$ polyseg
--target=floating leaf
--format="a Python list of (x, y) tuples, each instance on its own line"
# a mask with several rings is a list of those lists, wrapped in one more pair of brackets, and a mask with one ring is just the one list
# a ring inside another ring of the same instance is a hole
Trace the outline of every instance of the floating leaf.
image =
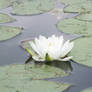
[(0, 26), (0, 41), (5, 40), (7, 40), (14, 37), (20, 33), (22, 29), (23, 28), (18, 27), (14, 27), (6, 26)]
[(74, 56), (73, 57), (73, 60), (78, 63), (81, 64), (91, 67), (92, 67), (92, 37), (83, 37), (85, 38), (80, 38), (76, 40), (75, 39), (75, 43), (74, 47), (70, 53), (70, 55)]
[(59, 21), (58, 25), (57, 23), (57, 28), (62, 32), (64, 32), (70, 34), (75, 34), (87, 36), (92, 36), (92, 22), (81, 21), (73, 18), (69, 19), (67, 19)]
[(8, 15), (3, 13), (0, 13), (0, 23), (5, 23), (14, 21), (14, 19)]
[(90, 14), (87, 13), (85, 14), (81, 14), (76, 17), (78, 19), (82, 21), (88, 21), (92, 22), (92, 12), (91, 14), (89, 13)]
[[(48, 65), (46, 64), (36, 64), (32, 63), (34, 64), (19, 65), (15, 65), (3, 67), (0, 69), (2, 71), (0, 71), (3, 76), (0, 76), (0, 80), (4, 79), (8, 79), (6, 78), (11, 79), (12, 77), (12, 79), (16, 78), (25, 79), (23, 78), (37, 79), (51, 78), (60, 77), (68, 76), (69, 74), (70, 73), (66, 72), (62, 69), (55, 66)], [(3, 70), (4, 68), (4, 72), (3, 74)]]
[(87, 12), (91, 11), (92, 13), (92, 1), (88, 2), (90, 1), (85, 1), (87, 2), (77, 3), (69, 5), (68, 6), (64, 8), (64, 12), (71, 13), (71, 12), (76, 13)]
[(68, 4), (81, 3), (82, 1), (82, 3), (86, 1), (87, 0), (58, 0), (62, 3), (63, 3), (67, 5)]
[(11, 5), (11, 0), (0, 0), (0, 9), (6, 8), (7, 7)]
[(15, 2), (14, 4), (13, 2), (13, 9), (12, 14), (21, 15), (29, 15), (40, 14), (48, 11), (54, 8), (55, 6), (55, 2), (54, 2), (51, 0), (29, 0), (31, 1), (25, 0), (27, 1), (24, 0), (23, 2), (19, 3)]
[(92, 88), (87, 88), (89, 89), (86, 89), (80, 92), (92, 92)]
[(53, 82), (44, 80), (32, 80), (29, 78), (25, 79), (21, 79), (18, 77), (12, 80), (11, 78), (11, 80), (7, 79), (3, 80), (0, 81), (0, 91), (3, 92), (62, 92), (69, 87), (70, 87), (70, 84), (64, 83)]

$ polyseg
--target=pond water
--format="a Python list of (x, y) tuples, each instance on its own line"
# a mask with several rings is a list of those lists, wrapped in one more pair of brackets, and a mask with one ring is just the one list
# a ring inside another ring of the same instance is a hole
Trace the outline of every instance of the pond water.
[[(13, 16), (10, 14), (11, 10), (11, 7), (10, 7), (6, 9), (3, 9), (2, 12), (9, 14), (11, 16), (16, 19), (16, 21), (12, 23), (8, 23), (2, 24), (1, 25), (20, 26), (22, 26), (24, 29), (21, 34), (12, 39), (11, 39), (7, 41), (1, 41), (0, 44), (0, 63), (1, 67), (3, 65), (23, 63), (28, 59), (28, 54), (19, 46), (21, 41), (24, 40), (29, 39), (34, 37), (38, 37), (39, 35), (50, 36), (53, 34), (58, 35), (64, 35), (64, 38), (67, 39), (73, 39), (77, 37), (77, 35), (69, 35), (62, 33), (58, 31), (55, 25), (56, 25), (56, 23), (60, 20), (57, 20), (56, 16), (54, 16), (48, 13), (40, 14), (42, 15), (30, 16)], [(50, 80), (55, 81), (61, 81), (71, 83), (75, 85), (71, 87), (67, 90), (64, 92), (79, 92), (83, 89), (89, 87), (91, 87), (92, 85), (92, 80), (91, 82), (92, 76), (92, 68), (90, 68), (77, 64), (73, 62), (71, 62), (71, 63), (73, 70), (71, 75), (67, 77), (61, 78), (50, 79)], [(61, 16), (62, 16), (61, 19), (68, 18), (70, 18), (75, 16), (78, 14), (74, 14), (62, 13)], [(57, 7), (62, 8), (65, 6), (62, 4), (57, 4), (56, 8)]]

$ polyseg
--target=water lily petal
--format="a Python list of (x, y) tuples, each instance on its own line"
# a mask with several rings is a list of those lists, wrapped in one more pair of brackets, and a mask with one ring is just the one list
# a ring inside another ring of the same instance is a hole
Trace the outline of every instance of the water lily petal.
[(73, 58), (71, 57), (73, 56), (70, 56), (63, 59), (59, 59), (62, 61), (68, 61)]
[(73, 47), (74, 45), (74, 43), (69, 41), (70, 40), (66, 41), (61, 49), (61, 53), (62, 51), (61, 56), (62, 57), (63, 57), (69, 53)]

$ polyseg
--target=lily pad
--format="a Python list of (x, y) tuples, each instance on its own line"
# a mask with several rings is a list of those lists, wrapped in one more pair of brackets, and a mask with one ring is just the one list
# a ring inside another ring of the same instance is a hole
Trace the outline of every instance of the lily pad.
[(16, 79), (12, 80), (13, 79), (9, 80), (10, 79), (2, 80), (0, 82), (0, 91), (3, 92), (1, 91), (6, 92), (62, 92), (69, 87), (70, 87), (70, 84), (64, 83), (60, 83), (54, 82), (43, 80), (30, 80), (30, 78), (26, 79), (20, 79), (18, 76)]
[(11, 0), (0, 0), (0, 10), (7, 7), (11, 5)]
[(81, 14), (76, 17), (78, 19), (82, 21), (88, 21), (92, 22), (92, 12), (91, 14), (89, 13), (90, 14), (87, 13), (85, 14)]
[(19, 3), (15, 2), (14, 4), (13, 2), (13, 9), (12, 14), (19, 15), (32, 15), (39, 14), (50, 11), (50, 10), (54, 8), (56, 4), (54, 1), (50, 0), (29, 0), (31, 1), (27, 0), (26, 1), (24, 0), (23, 2)]
[(83, 37), (85, 38), (80, 38), (76, 40), (75, 39), (75, 43), (74, 47), (70, 53), (70, 55), (74, 56), (73, 57), (73, 61), (78, 62), (76, 63), (82, 64), (87, 66), (92, 67), (92, 45), (91, 40), (92, 42), (92, 37)]
[(92, 13), (92, 1), (85, 1), (87, 2), (77, 3), (69, 5), (68, 6), (64, 8), (64, 12), (71, 13), (78, 13), (85, 12), (83, 13), (87, 12), (90, 12), (91, 11)]
[(0, 23), (14, 22), (13, 21), (15, 20), (13, 18), (6, 14), (2, 13), (0, 13)]
[(6, 26), (0, 26), (0, 41), (5, 40), (6, 40), (10, 39), (14, 37), (20, 33), (21, 33), (22, 28), (18, 27), (14, 27)]
[[(38, 79), (50, 78), (61, 77), (68, 76), (69, 74), (70, 73), (66, 72), (62, 69), (55, 66), (51, 66), (46, 64), (37, 64), (31, 63), (33, 64), (19, 65), (15, 65), (3, 67), (0, 69), (2, 71), (0, 71), (2, 75), (3, 75), (5, 76), (1, 76), (0, 79), (0, 81), (2, 77), (2, 79), (9, 78), (7, 79), (14, 78), (12, 79), (16, 78), (20, 78), (23, 79), (23, 78)], [(3, 74), (3, 70), (4, 68), (4, 72)]]
[(92, 22), (81, 21), (73, 18), (69, 19), (67, 19), (59, 21), (57, 25), (57, 28), (62, 32), (64, 32), (70, 34), (75, 34), (87, 36), (92, 36)]
[(89, 89), (86, 89), (80, 92), (92, 92), (92, 88), (87, 88)]
[(60, 2), (65, 4), (67, 5), (70, 4), (79, 3), (83, 2), (82, 3), (86, 1), (87, 0), (59, 0)]

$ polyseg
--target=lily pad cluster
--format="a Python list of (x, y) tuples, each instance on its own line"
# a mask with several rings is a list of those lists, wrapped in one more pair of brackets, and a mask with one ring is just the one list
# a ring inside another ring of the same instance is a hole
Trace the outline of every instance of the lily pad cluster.
[(91, 64), (92, 58), (91, 59), (92, 55), (92, 50), (91, 52), (92, 46), (91, 47), (92, 43), (91, 45), (92, 35), (92, 2), (91, 0), (87, 1), (89, 0), (60, 0), (60, 1), (65, 3), (66, 4), (68, 5), (64, 8), (64, 12), (69, 13), (77, 13), (78, 15), (76, 17), (68, 19), (61, 20), (56, 24), (58, 25), (56, 25), (58, 29), (62, 32), (69, 34), (76, 34), (81, 36), (81, 38), (79, 38), (75, 40), (74, 39), (75, 44), (73, 49), (72, 50), (69, 54), (73, 56), (73, 61), (77, 62), (77, 63), (91, 67), (92, 67), (92, 62)]
[(56, 3), (56, 1), (48, 0), (24, 0), (20, 3), (18, 2), (14, 2), (12, 6), (13, 10), (12, 9), (12, 14), (19, 15), (32, 15), (39, 14), (50, 11), (51, 10), (55, 7)]
[[(6, 92), (4, 91), (11, 92), (9, 91), (16, 92), (26, 92), (28, 91), (35, 92), (39, 91), (37, 92), (52, 92), (50, 91), (57, 92), (62, 92), (66, 89), (71, 86), (71, 84), (65, 83), (54, 82), (43, 80), (39, 80), (37, 79), (48, 78), (55, 76), (59, 76), (62, 75), (62, 70), (61, 70), (57, 68), (51, 67), (47, 65), (41, 65), (43, 66), (36, 64), (38, 65), (32, 64), (26, 65), (22, 64), (24, 65), (13, 65), (2, 67), (0, 67), (0, 74), (1, 72), (0, 76), (1, 74), (0, 79), (0, 91)], [(55, 72), (56, 70), (56, 74)]]

